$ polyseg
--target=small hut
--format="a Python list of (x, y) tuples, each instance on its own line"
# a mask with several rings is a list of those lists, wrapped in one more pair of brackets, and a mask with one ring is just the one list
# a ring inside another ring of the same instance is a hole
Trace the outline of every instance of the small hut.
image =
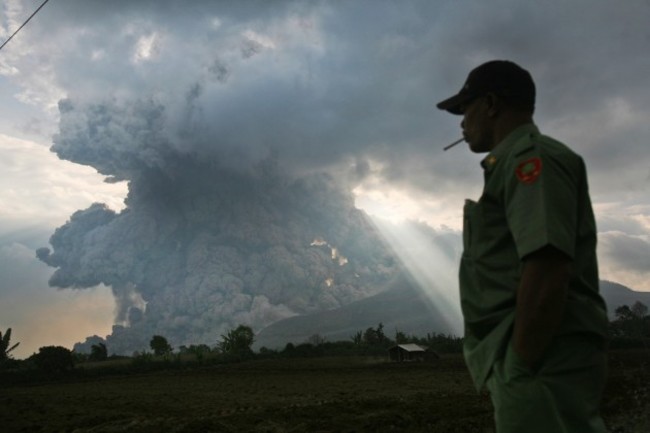
[(415, 344), (399, 344), (388, 349), (391, 361), (399, 362), (410, 361), (424, 361), (426, 356), (426, 348), (420, 346)]

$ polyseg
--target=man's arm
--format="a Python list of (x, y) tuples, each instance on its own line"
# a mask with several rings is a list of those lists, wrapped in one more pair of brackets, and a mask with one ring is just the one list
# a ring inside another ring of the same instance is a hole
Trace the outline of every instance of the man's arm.
[(514, 350), (532, 370), (536, 369), (541, 358), (557, 332), (563, 318), (568, 289), (568, 285), (571, 273), (571, 259), (553, 246), (547, 246), (525, 257), (523, 271), (517, 293), (517, 301), (513, 340)]

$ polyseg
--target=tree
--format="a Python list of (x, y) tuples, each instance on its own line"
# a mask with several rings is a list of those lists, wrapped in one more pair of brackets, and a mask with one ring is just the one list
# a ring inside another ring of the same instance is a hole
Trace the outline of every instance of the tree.
[(173, 349), (169, 344), (166, 338), (162, 336), (158, 335), (154, 335), (150, 342), (150, 346), (156, 356), (162, 356), (167, 355), (171, 353)]
[(418, 343), (427, 347), (440, 353), (462, 353), (463, 343), (463, 339), (453, 335), (448, 335), (435, 333), (431, 334), (427, 333), (426, 339), (424, 339)]
[(190, 354), (197, 355), (201, 354), (201, 355), (210, 353), (211, 350), (209, 346), (205, 344), (201, 344), (197, 345), (192, 344), (189, 347), (184, 345), (179, 347), (179, 352), (182, 354)]
[(1, 363), (11, 358), (10, 352), (14, 350), (20, 343), (17, 343), (10, 347), (11, 332), (12, 332), (11, 328), (8, 328), (4, 335), (0, 331), (0, 363)]
[(38, 353), (31, 356), (30, 358), (40, 370), (49, 373), (65, 372), (74, 368), (74, 359), (72, 351), (64, 347), (58, 346), (48, 346), (40, 348)]
[(319, 346), (325, 343), (327, 340), (326, 338), (317, 333), (311, 336), (307, 339), (307, 343), (308, 343), (314, 346)]
[(357, 331), (354, 335), (350, 337), (352, 341), (356, 346), (360, 346), (363, 340), (363, 332), (361, 331)]
[(376, 332), (379, 342), (382, 343), (386, 342), (388, 340), (383, 331), (384, 326), (383, 323), (380, 322), (378, 325)]
[(641, 319), (648, 315), (648, 307), (640, 301), (636, 301), (632, 306), (630, 310), (631, 310), (631, 312), (636, 318)]
[(227, 335), (221, 335), (222, 340), (218, 344), (218, 348), (222, 353), (235, 354), (251, 354), (252, 352), (251, 347), (254, 341), (254, 332), (249, 326), (243, 325), (239, 325), (236, 329), (228, 331)]
[(617, 320), (622, 321), (631, 320), (634, 316), (634, 314), (628, 305), (622, 305), (615, 309), (615, 315), (617, 319)]
[(209, 354), (211, 351), (210, 347), (205, 344), (200, 344), (198, 345), (191, 345), (188, 347), (183, 345), (179, 347), (179, 353), (185, 355), (189, 354), (194, 355), (195, 359), (200, 363), (204, 361), (205, 355)]
[(378, 325), (377, 329), (370, 327), (363, 333), (363, 342), (368, 345), (384, 345), (390, 343), (390, 340), (386, 336), (383, 331), (384, 325), (380, 322)]
[(377, 336), (377, 332), (374, 328), (371, 327), (367, 328), (363, 334), (363, 342), (368, 345), (372, 345), (376, 344), (380, 341), (379, 340)]
[(396, 330), (395, 337), (395, 343), (398, 344), (402, 344), (407, 342), (409, 337), (403, 332), (401, 331)]
[(616, 320), (610, 323), (610, 332), (616, 337), (643, 339), (644, 338), (650, 338), (650, 316), (648, 316), (648, 307), (641, 302), (637, 301), (630, 307), (626, 305), (622, 305), (615, 309)]
[(91, 353), (89, 356), (89, 360), (94, 361), (103, 361), (107, 359), (108, 357), (106, 345), (104, 343), (101, 343), (97, 344), (93, 344), (91, 347)]

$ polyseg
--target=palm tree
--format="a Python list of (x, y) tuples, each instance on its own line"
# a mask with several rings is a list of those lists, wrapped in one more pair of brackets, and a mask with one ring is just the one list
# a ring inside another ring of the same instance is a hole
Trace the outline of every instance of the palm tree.
[(15, 349), (20, 343), (17, 343), (10, 347), (9, 347), (11, 336), (11, 328), (8, 328), (4, 335), (4, 337), (0, 331), (0, 362), (10, 359), (9, 353)]
[(222, 353), (239, 354), (248, 354), (252, 353), (251, 346), (254, 341), (254, 332), (249, 326), (243, 325), (239, 325), (236, 329), (232, 329), (225, 335), (221, 335), (222, 340), (218, 344), (219, 349)]

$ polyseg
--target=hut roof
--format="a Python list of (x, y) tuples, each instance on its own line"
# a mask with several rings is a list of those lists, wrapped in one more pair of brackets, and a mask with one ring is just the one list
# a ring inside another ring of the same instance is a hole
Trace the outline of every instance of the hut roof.
[(416, 344), (398, 344), (396, 347), (400, 348), (408, 352), (423, 352), (427, 349), (423, 347)]

